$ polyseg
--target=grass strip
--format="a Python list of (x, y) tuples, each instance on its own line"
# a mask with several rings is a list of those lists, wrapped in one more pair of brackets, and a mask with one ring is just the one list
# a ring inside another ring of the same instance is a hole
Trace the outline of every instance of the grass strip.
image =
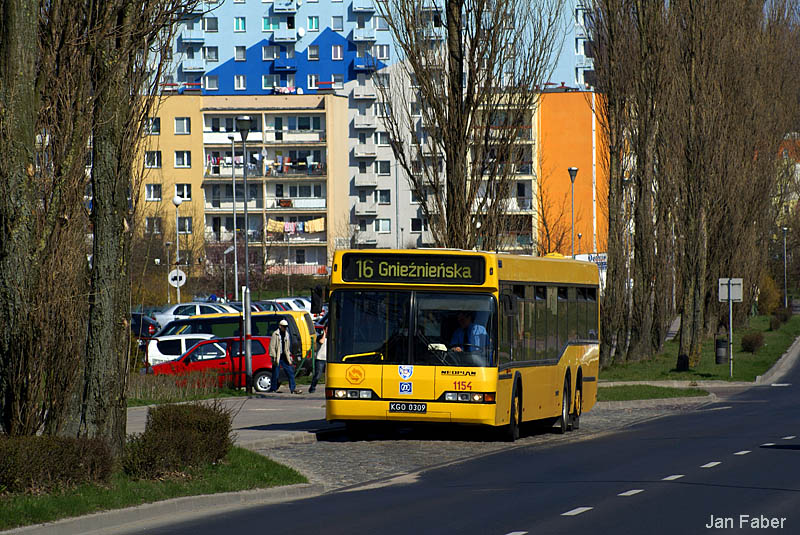
[(213, 392), (192, 394), (190, 393), (180, 393), (148, 398), (129, 398), (127, 401), (127, 407), (132, 407), (147, 406), (160, 404), (177, 403), (231, 397), (243, 397), (247, 395), (245, 389), (225, 388)]
[(294, 470), (243, 448), (233, 447), (223, 462), (173, 478), (155, 481), (147, 480), (133, 480), (121, 473), (115, 474), (107, 487), (85, 485), (55, 494), (31, 495), (0, 495), (0, 530), (83, 515), (95, 512), (122, 508), (179, 497), (266, 488), (308, 482), (306, 478)]
[[(695, 380), (714, 380), (751, 382), (771, 368), (800, 334), (800, 316), (794, 316), (776, 331), (769, 331), (769, 316), (757, 316), (750, 318), (749, 327), (734, 328), (733, 347), (733, 378), (729, 376), (729, 364), (715, 364), (715, 342), (713, 337), (708, 338), (702, 345), (701, 358), (698, 365), (686, 372), (679, 372), (675, 370), (678, 352), (678, 339), (664, 343), (663, 351), (649, 360), (615, 364), (601, 371), (600, 376), (603, 380), (614, 381)], [(754, 353), (741, 351), (741, 337), (750, 331), (760, 331), (764, 336), (764, 345)]]
[(622, 401), (669, 398), (690, 397), (707, 396), (708, 392), (701, 389), (691, 388), (677, 388), (646, 385), (620, 385), (622, 386), (600, 387), (598, 390), (598, 401)]

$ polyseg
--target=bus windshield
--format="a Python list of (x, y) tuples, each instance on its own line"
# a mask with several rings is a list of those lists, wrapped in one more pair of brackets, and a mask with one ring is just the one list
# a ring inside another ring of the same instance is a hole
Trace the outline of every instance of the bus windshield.
[(492, 295), (483, 294), (445, 293), (435, 292), (338, 290), (331, 297), (331, 346), (328, 358), (330, 362), (485, 367), (496, 365), (496, 302)]

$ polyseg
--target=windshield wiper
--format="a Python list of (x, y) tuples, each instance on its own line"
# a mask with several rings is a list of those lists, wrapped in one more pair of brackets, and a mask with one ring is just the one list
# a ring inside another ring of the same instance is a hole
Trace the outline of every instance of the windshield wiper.
[(372, 351), (374, 352), (369, 352), (357, 354), (353, 354), (347, 355), (342, 358), (342, 363), (349, 359), (353, 358), (364, 357), (375, 356), (379, 356), (380, 360), (384, 360), (384, 356), (381, 352), (377, 351)]

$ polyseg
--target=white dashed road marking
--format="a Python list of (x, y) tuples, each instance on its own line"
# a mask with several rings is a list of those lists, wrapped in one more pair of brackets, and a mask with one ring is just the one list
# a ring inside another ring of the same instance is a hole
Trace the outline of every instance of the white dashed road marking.
[(796, 436), (795, 435), (792, 435), (788, 436), (782, 437), (783, 440), (791, 440), (796, 438)]
[(701, 468), (711, 468), (721, 464), (721, 462), (715, 461), (713, 461), (701, 466)]
[(618, 494), (618, 496), (627, 497), (635, 495), (645, 491), (642, 489), (633, 489), (628, 491)]
[(516, 531), (505, 534), (507, 535), (525, 535), (529, 533), (526, 531)]
[(685, 476), (682, 474), (677, 474), (675, 475), (671, 475), (666, 477), (661, 480), (663, 481), (673, 481), (681, 478)]
[(745, 455), (751, 453), (751, 451), (749, 450), (744, 450), (740, 451), (733, 454), (739, 456)]
[(775, 383), (770, 385), (773, 387), (787, 387), (792, 385), (789, 383)]
[(590, 510), (594, 508), (590, 507), (579, 507), (574, 509), (567, 512), (561, 514), (561, 516), (575, 516), (581, 514)]
[(772, 443), (765, 443), (760, 445), (763, 447), (768, 447), (773, 446), (776, 444)]

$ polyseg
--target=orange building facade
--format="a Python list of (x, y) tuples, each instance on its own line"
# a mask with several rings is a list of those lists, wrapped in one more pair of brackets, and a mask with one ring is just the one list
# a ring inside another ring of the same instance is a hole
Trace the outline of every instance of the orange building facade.
[(599, 253), (606, 252), (608, 225), (608, 208), (607, 204), (608, 176), (604, 155), (607, 150), (600, 121), (594, 112), (600, 109), (600, 96), (593, 92), (554, 90), (542, 94), (537, 117), (538, 140), (537, 151), (537, 171), (539, 200), (538, 240), (540, 253), (557, 252), (567, 256), (572, 254), (571, 184), (568, 168), (577, 166), (578, 170), (574, 184), (574, 254)]

